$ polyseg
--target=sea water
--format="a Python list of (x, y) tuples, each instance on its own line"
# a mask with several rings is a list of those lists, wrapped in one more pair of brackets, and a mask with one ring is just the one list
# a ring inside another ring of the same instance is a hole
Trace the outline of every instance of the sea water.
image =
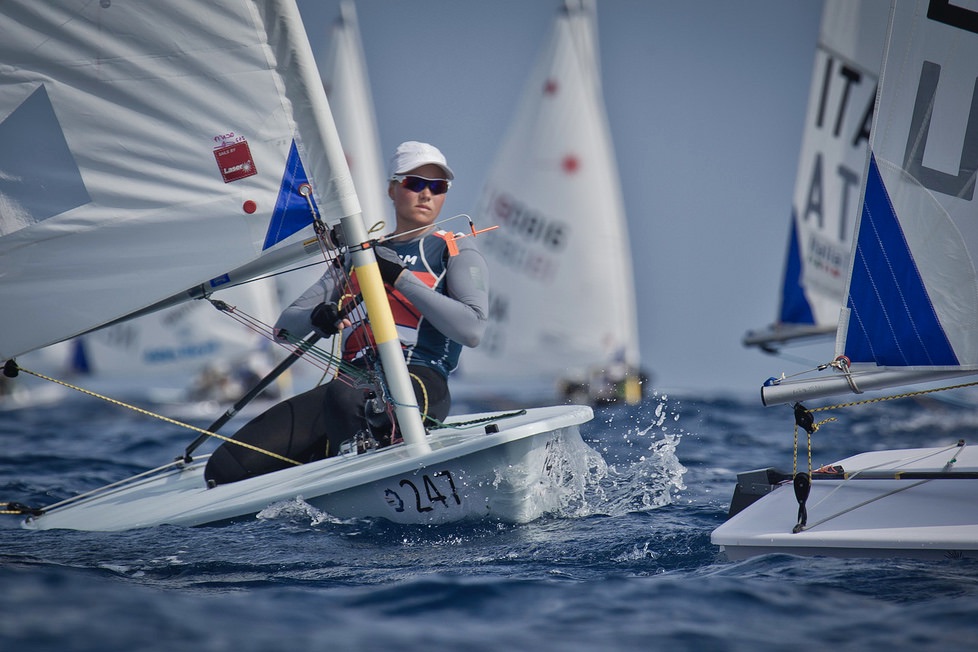
[[(400, 526), (381, 520), (340, 521), (297, 500), (271, 506), (258, 517), (214, 528), (162, 527), (118, 533), (22, 530), (12, 515), (0, 519), (0, 650), (180, 650), (245, 652), (255, 650), (743, 650), (755, 651), (798, 647), (839, 650), (978, 650), (978, 563), (973, 561), (849, 560), (770, 555), (732, 564), (710, 542), (710, 532), (725, 519), (737, 471), (774, 465), (791, 471), (794, 453), (793, 424), (789, 408), (761, 408), (755, 398), (693, 397), (659, 393), (636, 407), (601, 407), (581, 432), (608, 465), (580, 501), (564, 511), (527, 524), (475, 524), (432, 527)], [(41, 506), (161, 464), (180, 454), (197, 433), (86, 399), (35, 410), (0, 412), (0, 498)], [(815, 434), (814, 462), (820, 465), (862, 450), (940, 444), (974, 438), (978, 415), (974, 409), (940, 402), (905, 400), (847, 409)]]

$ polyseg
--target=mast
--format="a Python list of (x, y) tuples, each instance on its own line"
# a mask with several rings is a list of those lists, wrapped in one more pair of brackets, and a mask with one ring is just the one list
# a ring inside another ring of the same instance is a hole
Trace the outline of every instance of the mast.
[(373, 250), (367, 245), (368, 235), (360, 213), (342, 218), (341, 225), (348, 243), (355, 242), (361, 244), (354, 246), (348, 244), (357, 276), (384, 373), (393, 402), (402, 437), (414, 455), (420, 455), (431, 451), (421, 417), (387, 296)]

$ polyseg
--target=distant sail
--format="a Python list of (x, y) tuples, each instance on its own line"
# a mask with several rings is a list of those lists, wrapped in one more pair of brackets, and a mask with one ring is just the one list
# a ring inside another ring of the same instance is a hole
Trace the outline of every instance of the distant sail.
[(806, 338), (834, 336), (844, 298), (846, 271), (852, 245), (852, 234), (860, 206), (860, 196), (889, 12), (889, 4), (875, 0), (825, 0), (814, 64), (795, 188), (778, 314), (774, 325), (746, 333), (743, 344), (774, 352), (782, 344)]
[(462, 354), (460, 383), (478, 383), (489, 377), (517, 395), (530, 384), (553, 396), (558, 381), (586, 382), (594, 372), (637, 371), (639, 354), (631, 256), (621, 190), (598, 75), (593, 7), (567, 6), (558, 13), (548, 44), (532, 71), (514, 119), (493, 164), (475, 216), (480, 228), (498, 224), (501, 228), (480, 237), (479, 244), (489, 263), (491, 280), (491, 323), (481, 346)]
[(386, 226), (377, 235), (393, 231), (393, 208), (387, 194), (386, 176), (369, 79), (354, 3), (346, 0), (340, 5), (340, 14), (330, 31), (329, 46), (322, 73), (325, 89), (365, 220), (369, 229), (381, 220)]
[(871, 140), (871, 154), (847, 288), (847, 296), (836, 347), (837, 369), (844, 372), (820, 379), (771, 382), (761, 390), (767, 404), (867, 390), (978, 373), (978, 202), (974, 196), (978, 168), (978, 12), (940, 2), (895, 2), (880, 86), (877, 114)]

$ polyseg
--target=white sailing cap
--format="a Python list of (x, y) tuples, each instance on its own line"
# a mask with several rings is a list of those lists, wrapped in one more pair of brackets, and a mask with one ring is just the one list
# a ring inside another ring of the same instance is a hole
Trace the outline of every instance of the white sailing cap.
[(400, 144), (396, 149), (390, 161), (389, 168), (389, 176), (392, 177), (397, 174), (403, 174), (414, 170), (426, 164), (435, 164), (442, 168), (448, 180), (454, 179), (454, 174), (447, 164), (446, 158), (439, 149), (430, 144), (416, 141), (407, 141)]

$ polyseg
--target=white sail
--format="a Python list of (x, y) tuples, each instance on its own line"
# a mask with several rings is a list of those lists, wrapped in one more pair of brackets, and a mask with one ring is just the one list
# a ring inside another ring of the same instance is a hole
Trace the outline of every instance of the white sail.
[(944, 2), (895, 2), (889, 33), (860, 216), (836, 347), (841, 369), (851, 371), (815, 381), (773, 381), (761, 391), (766, 404), (978, 373), (978, 202), (974, 199), (978, 162), (978, 12)]
[(854, 225), (861, 206), (861, 191), (890, 5), (878, 0), (825, 0), (812, 75), (792, 207), (789, 236), (777, 318), (771, 326), (746, 333), (743, 343), (775, 351), (780, 343), (820, 335), (827, 337), (835, 333), (840, 308), (844, 303), (844, 291)]
[(638, 369), (639, 353), (631, 258), (623, 202), (598, 74), (593, 12), (582, 6), (566, 6), (558, 13), (549, 41), (531, 73), (516, 114), (493, 165), (475, 215), (479, 227), (501, 226), (480, 239), (480, 247), (489, 262), (492, 290), (490, 326), (481, 346), (462, 355), (460, 380), (466, 383), (490, 378), (517, 394), (529, 385), (546, 387), (552, 396), (557, 380), (572, 378), (584, 380), (594, 369), (605, 371), (614, 366)]
[(388, 197), (385, 170), (367, 69), (354, 3), (346, 0), (340, 5), (340, 14), (330, 31), (329, 46), (322, 72), (326, 92), (367, 227), (372, 228), (380, 221), (385, 225), (375, 234), (380, 235), (393, 231), (392, 204)]
[[(0, 313), (0, 360), (91, 330), (198, 285), (217, 288), (243, 268), (251, 274), (303, 254), (303, 241), (311, 236), (310, 204), (329, 222), (360, 210), (299, 15), (292, 2), (6, 2), (0, 16), (0, 196), (0, 295), (5, 309)], [(307, 199), (298, 189), (308, 181), (313, 193)]]

